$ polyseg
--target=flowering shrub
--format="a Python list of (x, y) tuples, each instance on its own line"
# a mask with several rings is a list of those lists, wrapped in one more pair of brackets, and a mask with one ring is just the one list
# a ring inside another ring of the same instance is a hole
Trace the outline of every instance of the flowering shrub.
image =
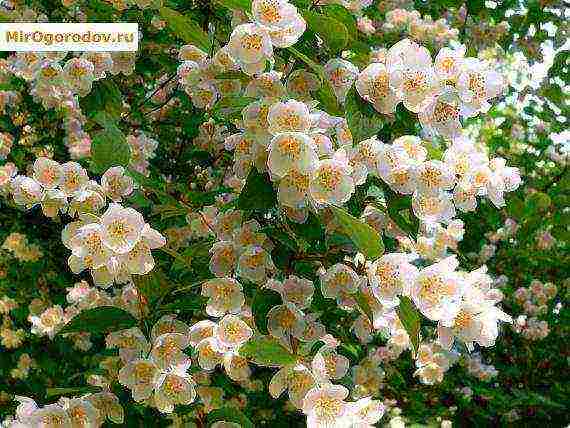
[[(0, 228), (1, 401), (5, 427), (145, 426), (250, 427), (271, 423), (278, 426), (349, 427), (512, 423), (524, 417), (559, 427), (568, 424), (562, 338), (569, 331), (562, 301), (568, 281), (568, 136), (563, 91), (567, 89), (568, 47), (559, 33), (565, 31), (563, 6), (553, 2), (518, 4), (473, 1), (414, 5), (407, 1), (359, 1), (217, 0), (213, 3), (97, 0), (87, 3), (71, 0), (55, 5), (0, 5), (0, 17), (13, 21), (137, 21), (142, 35), (140, 52), (42, 52), (8, 53), (0, 61)], [(536, 32), (542, 58), (529, 52)]]

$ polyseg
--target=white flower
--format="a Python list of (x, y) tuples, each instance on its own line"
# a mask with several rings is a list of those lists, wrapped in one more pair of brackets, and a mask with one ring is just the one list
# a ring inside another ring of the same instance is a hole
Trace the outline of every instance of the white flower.
[(412, 205), (413, 213), (422, 221), (428, 223), (434, 223), (438, 222), (445, 223), (449, 222), (455, 215), (455, 208), (449, 193), (443, 191), (437, 194), (430, 195), (415, 193), (412, 198)]
[(72, 421), (67, 412), (62, 407), (57, 404), (49, 404), (35, 411), (30, 418), (30, 424), (26, 426), (41, 428), (73, 428)]
[(469, 117), (475, 116), (480, 112), (484, 113), (488, 111), (490, 107), (488, 100), (501, 94), (505, 87), (505, 83), (501, 75), (497, 72), (491, 69), (483, 62), (476, 58), (465, 58), (462, 71), (458, 78), (457, 84), (457, 88), (464, 105), (464, 114)]
[(436, 160), (431, 160), (423, 163), (416, 167), (414, 171), (414, 176), (417, 186), (418, 192), (428, 195), (434, 195), (438, 194), (443, 190), (450, 190), (453, 186), (455, 182), (455, 173), (448, 165), (443, 162)]
[(298, 132), (286, 132), (277, 135), (272, 140), (268, 148), (269, 152), (267, 163), (270, 172), (278, 177), (282, 177), (293, 170), (303, 173), (311, 172), (314, 168), (318, 160), (318, 156), (316, 151), (316, 147), (312, 139), (308, 135)]
[(303, 312), (291, 303), (285, 303), (285, 304), (272, 307), (267, 315), (267, 327), (270, 334), (281, 341), (287, 348), (291, 349), (291, 337), (299, 338), (303, 335), (306, 325)]
[(424, 103), (423, 109), (419, 112), (418, 117), (422, 126), (427, 133), (434, 136), (439, 135), (451, 139), (460, 135), (462, 129), (460, 120), (460, 115), (463, 113), (461, 101), (455, 89), (445, 86), (441, 91), (432, 97), (426, 99)]
[(63, 75), (67, 83), (75, 94), (76, 93), (81, 96), (87, 95), (91, 90), (92, 84), (95, 78), (94, 71), (94, 64), (84, 58), (72, 58), (68, 60), (63, 68)]
[(440, 79), (452, 83), (456, 81), (463, 68), (464, 59), (466, 48), (463, 44), (456, 48), (443, 47), (436, 56), (435, 61), (435, 71)]
[(350, 62), (339, 58), (328, 60), (324, 67), (325, 75), (330, 82), (337, 98), (340, 103), (344, 103), (347, 94), (353, 83), (356, 79), (359, 72), (357, 67)]
[(290, 400), (295, 407), (302, 408), (304, 397), (309, 390), (315, 386), (315, 379), (313, 373), (305, 366), (300, 364), (298, 365), (289, 365), (282, 368), (273, 376), (269, 384), (269, 392), (273, 398), (278, 398), (284, 391), (288, 390)]
[(130, 195), (134, 188), (134, 184), (132, 178), (126, 175), (125, 174), (125, 170), (121, 165), (107, 169), (101, 178), (101, 185), (107, 197), (108, 197), (115, 202), (120, 202), (122, 198)]
[(293, 22), (297, 19), (298, 14), (295, 6), (291, 4), (286, 0), (254, 0), (251, 5), (253, 17), (258, 23), (272, 29), (284, 29), (291, 26)]
[(98, 411), (91, 402), (85, 399), (75, 398), (70, 399), (61, 397), (60, 401), (62, 406), (69, 416), (72, 428), (89, 427), (94, 427), (98, 426)]
[(244, 65), (258, 64), (273, 56), (273, 51), (272, 43), (268, 32), (266, 28), (258, 24), (252, 23), (238, 25), (232, 32), (228, 45), (228, 49), (231, 56)]
[(154, 386), (154, 402), (160, 412), (165, 413), (173, 413), (175, 404), (187, 405), (192, 403), (196, 399), (195, 383), (187, 372), (187, 369), (191, 366), (189, 361), (171, 367), (159, 375)]
[(312, 174), (309, 188), (309, 192), (312, 198), (319, 204), (330, 204), (339, 206), (348, 201), (355, 190), (355, 185), (354, 180), (351, 175), (353, 169), (349, 166), (345, 151), (339, 149), (331, 159), (326, 159), (318, 162), (317, 167)]
[(124, 367), (119, 370), (118, 377), (119, 382), (131, 390), (134, 401), (139, 402), (150, 398), (160, 375), (160, 371), (153, 361), (149, 359), (136, 359), (127, 363)]
[(307, 204), (307, 194), (310, 182), (310, 174), (308, 173), (303, 174), (293, 169), (287, 173), (284, 177), (279, 180), (277, 192), (277, 196), (280, 204), (292, 208), (304, 208)]
[(507, 167), (505, 159), (501, 158), (495, 158), (490, 161), (491, 176), (487, 188), (488, 197), (497, 207), (501, 207), (505, 205), (503, 193), (516, 190), (522, 182), (520, 175), (519, 169), (514, 167)]
[(121, 254), (125, 254), (132, 250), (141, 238), (143, 229), (145, 225), (142, 215), (132, 208), (123, 208), (120, 204), (111, 203), (108, 209), (102, 216), (100, 220), (102, 241), (105, 246), (115, 252)]
[(164, 333), (156, 338), (154, 341), (150, 356), (153, 361), (160, 369), (164, 370), (170, 367), (182, 364), (190, 364), (190, 360), (183, 351), (189, 346), (189, 339), (186, 335), (178, 333)]
[(20, 175), (18, 175), (12, 179), (11, 183), (12, 193), (15, 203), (19, 205), (23, 205), (29, 208), (31, 208), (42, 201), (44, 191), (39, 182), (32, 178)]
[(269, 28), (269, 32), (272, 42), (275, 47), (284, 48), (289, 47), (295, 44), (306, 30), (307, 26), (306, 22), (299, 13), (288, 27), (275, 29), (273, 28)]
[(238, 314), (245, 302), (241, 284), (232, 278), (217, 278), (203, 282), (202, 289), (202, 295), (209, 298), (206, 307), (207, 314), (213, 317), (221, 317), (227, 313)]
[(253, 330), (243, 321), (239, 317), (232, 315), (225, 315), (218, 324), (215, 333), (217, 338), (223, 346), (235, 350), (248, 341), (253, 335)]
[(89, 181), (89, 178), (86, 170), (79, 164), (75, 162), (67, 162), (62, 164), (63, 174), (63, 179), (60, 185), (60, 189), (68, 196), (73, 196), (75, 192), (79, 191), (83, 185)]
[(421, 111), (421, 106), (425, 99), (436, 91), (438, 84), (438, 80), (435, 74), (431, 57), (429, 51), (425, 48), (408, 39), (404, 39), (392, 46), (387, 53), (386, 66), (390, 73), (390, 85), (408, 110), (416, 113)]
[(60, 211), (64, 212), (67, 207), (67, 197), (61, 190), (57, 189), (47, 189), (44, 193), (41, 203), (42, 211), (45, 216), (52, 218), (56, 217)]
[(45, 189), (52, 189), (58, 186), (62, 181), (64, 172), (62, 166), (57, 162), (51, 159), (43, 157), (38, 157), (33, 164), (33, 178), (41, 184)]
[(267, 117), (268, 125), (268, 131), (274, 135), (284, 132), (307, 132), (309, 129), (311, 124), (310, 111), (305, 103), (290, 99), (289, 101), (275, 103), (269, 110)]
[(107, 264), (109, 258), (112, 254), (111, 250), (104, 245), (102, 239), (102, 230), (100, 225), (96, 223), (92, 223), (80, 227), (71, 239), (69, 245), (74, 256), (83, 260), (83, 263), (90, 268), (97, 269)]
[(307, 416), (307, 428), (344, 428), (348, 426), (349, 420), (350, 408), (344, 400), (348, 397), (349, 392), (344, 386), (329, 384), (325, 384), (321, 386), (315, 387), (308, 391), (303, 401), (303, 411)]
[(413, 260), (413, 256), (403, 253), (391, 253), (383, 256), (367, 266), (368, 277), (374, 295), (384, 306), (397, 306), (399, 303), (398, 295), (408, 295), (415, 280), (419, 272), (417, 268), (409, 262)]
[(425, 268), (420, 271), (415, 280), (411, 290), (411, 295), (416, 306), (426, 317), (434, 321), (439, 321), (444, 325), (449, 325), (460, 310), (461, 306), (461, 300), (464, 293), (465, 283), (455, 270), (459, 264), (453, 255), (443, 260)]
[(394, 112), (396, 106), (400, 100), (391, 88), (389, 84), (389, 74), (387, 69), (384, 64), (378, 63), (372, 63), (360, 72), (356, 81), (356, 89), (361, 97), (373, 104), (374, 108), (380, 113), (386, 114), (390, 114)]

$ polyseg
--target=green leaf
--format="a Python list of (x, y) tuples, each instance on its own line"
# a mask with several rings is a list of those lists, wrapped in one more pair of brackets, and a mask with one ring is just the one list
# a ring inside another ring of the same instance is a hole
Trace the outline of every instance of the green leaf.
[(319, 76), (321, 80), (326, 80), (324, 77), (324, 67), (319, 64), (312, 60), (312, 59), (302, 52), (293, 47), (288, 47), (287, 50), (295, 56), (306, 64)]
[(94, 82), (91, 92), (86, 96), (80, 100), (80, 104), (84, 112), (93, 118), (98, 114), (103, 112), (110, 118), (114, 120), (118, 120), (122, 111), (122, 95), (119, 88), (112, 79), (108, 78)]
[(485, 1), (483, 0), (467, 0), (466, 4), (467, 6), (467, 10), (469, 15), (474, 16), (479, 15), (480, 12), (485, 9)]
[(296, 357), (292, 354), (274, 338), (269, 336), (256, 336), (241, 347), (239, 351), (240, 355), (250, 360), (259, 365), (273, 367), (271, 366), (278, 367), (295, 363)]
[(176, 302), (164, 304), (159, 307), (159, 311), (172, 312), (179, 311), (182, 313), (201, 311), (206, 306), (207, 298), (203, 296), (194, 294), (183, 294), (176, 297)]
[(371, 308), (364, 294), (361, 290), (358, 290), (353, 296), (355, 299), (359, 307), (366, 315), (369, 319), (371, 323), (374, 321), (373, 313)]
[(335, 95), (330, 83), (326, 78), (322, 82), (321, 86), (315, 93), (315, 98), (320, 104), (321, 108), (331, 115), (342, 115), (342, 110)]
[(138, 291), (146, 298), (149, 303), (151, 303), (169, 291), (172, 286), (169, 279), (161, 269), (156, 265), (152, 271), (144, 275), (133, 275), (132, 279)]
[(158, 9), (161, 16), (167, 22), (170, 29), (174, 34), (181, 38), (184, 42), (193, 44), (198, 47), (209, 52), (210, 46), (208, 35), (202, 30), (198, 24), (188, 17), (183, 15), (176, 11), (166, 7), (162, 7)]
[(529, 214), (535, 213), (548, 210), (551, 204), (551, 200), (549, 196), (545, 193), (541, 192), (536, 192), (529, 195), (526, 199), (526, 212)]
[(264, 334), (268, 334), (267, 325), (267, 314), (273, 307), (282, 303), (281, 296), (275, 291), (267, 289), (258, 289), (254, 296), (251, 308), (254, 317), (255, 323), (260, 332)]
[[(386, 185), (383, 185), (383, 191), (389, 217), (405, 232), (407, 233), (415, 239), (417, 236), (419, 224), (418, 220), (413, 214), (411, 206), (412, 202), (410, 196), (403, 196), (396, 193)], [(406, 218), (400, 213), (404, 210), (408, 218)]]
[(338, 4), (332, 4), (321, 7), (325, 15), (336, 20), (344, 25), (347, 31), (349, 42), (351, 42), (358, 39), (359, 33), (357, 25), (357, 21), (354, 15), (347, 9), (345, 7)]
[(127, 167), (130, 161), (131, 151), (125, 137), (118, 127), (111, 125), (100, 131), (96, 132), (93, 136), (91, 150), (91, 161), (90, 169), (97, 174), (101, 174), (109, 168), (113, 166), (122, 166)]
[(259, 173), (255, 167), (251, 169), (251, 170), (247, 178), (245, 185), (240, 194), (237, 203), (238, 209), (246, 211), (266, 211), (274, 207), (277, 201), (274, 189), (267, 173)]
[(46, 388), (46, 398), (50, 398), (55, 397), (71, 395), (74, 396), (80, 396), (91, 393), (96, 393), (102, 390), (101, 388), (93, 386), (85, 386), (81, 387), (59, 388)]
[(211, 425), (215, 422), (220, 421), (233, 422), (239, 424), (243, 428), (254, 428), (254, 425), (246, 415), (242, 413), (239, 409), (232, 407), (225, 407), (223, 408), (214, 410), (208, 413), (207, 419), (209, 424)]
[(345, 103), (345, 115), (347, 122), (355, 143), (358, 143), (375, 135), (376, 135), (383, 125), (383, 119), (374, 109), (371, 104), (361, 99), (353, 86), (350, 90), (347, 95)]
[(220, 99), (214, 106), (212, 112), (221, 112), (225, 114), (229, 114), (240, 113), (243, 109), (256, 100), (255, 98), (240, 96), (228, 96)]
[(78, 332), (101, 333), (107, 333), (119, 330), (126, 329), (136, 326), (138, 322), (131, 314), (124, 310), (113, 306), (103, 306), (83, 311), (70, 320), (70, 322), (62, 328), (58, 334), (62, 334)]
[(333, 53), (336, 53), (342, 50), (347, 45), (348, 39), (348, 32), (346, 26), (341, 22), (329, 16), (309, 11), (305, 11), (303, 14), (309, 28), (320, 37)]
[(525, 209), (525, 205), (523, 201), (517, 196), (511, 196), (507, 202), (507, 210), (509, 214), (513, 217), (518, 220), (522, 219), (524, 217)]
[(220, 5), (232, 10), (239, 10), (247, 12), (251, 12), (251, 0), (213, 0)]
[(360, 251), (365, 255), (367, 259), (373, 260), (381, 256), (384, 251), (384, 247), (382, 239), (379, 233), (372, 227), (349, 214), (341, 208), (331, 207), (334, 215), (344, 234), (348, 236)]
[(413, 354), (415, 355), (418, 349), (420, 341), (420, 315), (411, 300), (405, 296), (400, 296), (400, 303), (396, 310), (399, 318), (409, 336), (412, 346)]

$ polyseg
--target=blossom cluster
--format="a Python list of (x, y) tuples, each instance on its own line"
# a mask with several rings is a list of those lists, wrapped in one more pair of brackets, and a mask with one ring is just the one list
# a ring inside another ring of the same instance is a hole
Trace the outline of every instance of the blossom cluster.
[[(47, 336), (53, 339), (58, 332), (70, 321), (83, 311), (105, 306), (112, 306), (123, 309), (128, 312), (136, 318), (140, 318), (146, 313), (148, 309), (142, 300), (140, 293), (133, 284), (128, 284), (119, 289), (110, 292), (90, 286), (86, 281), (81, 281), (68, 288), (66, 299), (69, 305), (63, 309), (60, 305), (42, 305), (37, 308), (30, 308), (30, 314), (27, 320), (32, 324), (31, 333), (40, 336)], [(91, 346), (89, 333), (67, 333), (66, 336), (72, 339), (76, 349), (87, 351)]]
[(226, 48), (228, 53), (237, 63), (243, 72), (249, 75), (260, 74), (266, 67), (266, 62), (273, 62), (273, 47), (284, 48), (294, 45), (305, 31), (307, 23), (299, 13), (296, 7), (287, 0), (253, 0), (251, 7), (253, 22), (243, 23), (236, 26), (233, 30)]
[[(66, 60), (68, 52), (19, 52), (11, 55), (3, 62), (0, 71), (9, 75), (14, 75), (27, 81), (30, 85), (29, 91), (36, 101), (41, 102), (46, 109), (57, 109), (64, 113), (64, 128), (66, 132), (65, 143), (73, 160), (90, 156), (91, 144), (91, 137), (83, 130), (86, 120), (79, 104), (79, 98), (88, 95), (91, 91), (93, 83), (110, 75), (121, 73), (128, 75), (134, 70), (134, 55), (130, 52), (86, 52), (79, 56), (75, 56)], [(18, 94), (6, 93), (6, 100), (14, 101)], [(8, 147), (7, 142), (0, 142), (0, 158), (4, 151), (3, 146)]]
[[(504, 295), (484, 265), (477, 269), (461, 270), (457, 251), (466, 231), (458, 212), (474, 211), (483, 196), (497, 207), (505, 207), (505, 194), (520, 187), (520, 172), (464, 132), (462, 121), (490, 110), (490, 101), (503, 93), (506, 83), (493, 62), (467, 57), (465, 46), (441, 47), (459, 35), (442, 20), (436, 22), (401, 8), (388, 12), (381, 31), (407, 33), (411, 38), (438, 46), (437, 57), (409, 38), (373, 53), (363, 70), (351, 61), (352, 56), (343, 54), (307, 71), (293, 61), (282, 70), (275, 49), (293, 46), (308, 26), (296, 6), (285, 0), (253, 0), (250, 14), (234, 11), (228, 44), (218, 47), (215, 33), (210, 54), (192, 44), (181, 47), (176, 76), (161, 75), (158, 89), (146, 97), (168, 109), (179, 85), (205, 120), (194, 133), (192, 148), (208, 152), (212, 161), (193, 168), (188, 183), (175, 183), (181, 195), (158, 209), (181, 216), (163, 233), (172, 238), (167, 253), (183, 260), (176, 250), (190, 247), (191, 240), (209, 246), (206, 273), (196, 284), (204, 303), (187, 322), (159, 311), (163, 296), (150, 304), (132, 275), (148, 275), (156, 267), (152, 251), (167, 245), (164, 235), (150, 226), (141, 213), (127, 205), (136, 185), (124, 167), (110, 167), (97, 182), (75, 161), (56, 163), (52, 153), (40, 153), (25, 176), (10, 162), (0, 167), (0, 191), (28, 210), (39, 205), (47, 217), (71, 216), (60, 237), (71, 253), (67, 262), (74, 275), (89, 271), (94, 287), (84, 280), (67, 289), (67, 307), (44, 300), (29, 306), (31, 333), (51, 339), (84, 310), (113, 306), (125, 310), (140, 322), (136, 327), (110, 332), (105, 345), (118, 353), (100, 361), (108, 375), (89, 375), (88, 382), (102, 391), (41, 406), (22, 396), (15, 418), (4, 423), (8, 426), (101, 426), (107, 419), (122, 424), (123, 411), (110, 386), (116, 381), (127, 389), (135, 402), (169, 414), (200, 399), (206, 413), (219, 406), (224, 390), (210, 384), (210, 375), (219, 370), (248, 391), (261, 391), (264, 384), (254, 379), (254, 364), (275, 368), (268, 386), (272, 398), (288, 395), (288, 406), (306, 415), (308, 428), (372, 427), (392, 404), (378, 400), (387, 366), (410, 349), (417, 379), (426, 386), (440, 383), (451, 366), (461, 360), (459, 350), (493, 347), (502, 324), (513, 321), (500, 307)], [(30, 94), (46, 108), (64, 108), (66, 143), (73, 160), (88, 156), (92, 146), (78, 100), (92, 92), (93, 84), (111, 75), (133, 73), (135, 55), (127, 53), (87, 53), (67, 59), (67, 53), (17, 53), (0, 63), (0, 69), (30, 82)], [(367, 197), (361, 219), (395, 242), (391, 250), (376, 256), (345, 256), (359, 243), (330, 244), (343, 228), (337, 215), (361, 187), (376, 188), (373, 197)], [(381, 141), (376, 135), (358, 139), (352, 124), (353, 108), (369, 103), (382, 120), (392, 120), (399, 104), (417, 116), (424, 136), (394, 134), (392, 141)], [(127, 137), (131, 170), (150, 177), (150, 162), (159, 146), (157, 141), (140, 130)], [(242, 209), (242, 188), (257, 177), (275, 193), (276, 206), (261, 214)], [(0, 299), (2, 345), (10, 349), (21, 345), (26, 333), (12, 328), (9, 313), (16, 308), (13, 301)], [(325, 321), (334, 310), (363, 346), (352, 368), (339, 334), (342, 329)], [(308, 227), (309, 217), (323, 223), (323, 254), (307, 254), (308, 243), (289, 228)], [(531, 293), (519, 290), (515, 296), (528, 312), (541, 312), (553, 288), (533, 284)], [(476, 260), (485, 263), (493, 255), (496, 243), (514, 236), (517, 224), (509, 220), (502, 229), (486, 237), (491, 241)], [(360, 31), (373, 34), (377, 26), (362, 12), (372, 1), (340, 1), (357, 16)], [(390, 216), (391, 197), (408, 205), (406, 217), (419, 226), (413, 234)], [(259, 342), (271, 344), (288, 363), (266, 363), (250, 355)], [(476, 356), (465, 360), (469, 373), (488, 381), (498, 373)], [(3, 245), (22, 260), (32, 260), (23, 235), (12, 234)], [(301, 249), (289, 261), (277, 260), (281, 243), (275, 225)], [(413, 335), (401, 311), (406, 307), (432, 323)], [(89, 332), (64, 334), (76, 350), (89, 351), (93, 345)], [(14, 136), (0, 132), (0, 160), (12, 155)], [(214, 203), (188, 202), (186, 190), (215, 193)], [(260, 323), (254, 299), (267, 294), (275, 297)], [(148, 0), (107, 0), (118, 9), (152, 6)], [(11, 376), (25, 379), (34, 361), (23, 356)], [(537, 334), (534, 323), (520, 318), (514, 325)], [(1, 92), (0, 111), (19, 95)], [(300, 272), (293, 266), (307, 258), (313, 273)], [(331, 86), (331, 110), (318, 92)], [(394, 409), (391, 426), (403, 426), (403, 420)], [(235, 423), (217, 422), (212, 427), (235, 427)], [(194, 273), (190, 256), (184, 273)], [(167, 23), (155, 16), (157, 30)], [(291, 49), (291, 59), (303, 59)], [(25, 130), (31, 141), (35, 130)], [(164, 116), (162, 108), (152, 119)], [(169, 183), (178, 177), (162, 177)]]
[(43, 257), (43, 253), (38, 245), (32, 244), (29, 243), (25, 234), (14, 232), (7, 236), (2, 245), (2, 249), (10, 251), (18, 260), (32, 262), (36, 261)]
[[(114, 282), (123, 283), (128, 282), (132, 274), (143, 275), (151, 271), (155, 264), (150, 250), (166, 245), (166, 239), (157, 231), (151, 228), (140, 213), (133, 209), (123, 207), (120, 202), (134, 191), (134, 182), (125, 172), (124, 168), (119, 166), (110, 168), (103, 174), (99, 183), (90, 179), (86, 170), (79, 164), (72, 161), (61, 164), (49, 158), (39, 158), (33, 163), (33, 176), (16, 175), (10, 182), (10, 191), (16, 203), (29, 209), (39, 204), (47, 217), (55, 217), (61, 212), (78, 218), (66, 226), (62, 232), (63, 244), (73, 252), (67, 262), (75, 274), (89, 268), (96, 286), (108, 287)], [(104, 212), (101, 211), (107, 206), (107, 199), (112, 201)]]
[(552, 283), (544, 283), (535, 279), (530, 282), (530, 287), (521, 287), (516, 290), (513, 295), (515, 302), (523, 308), (524, 313), (520, 315), (515, 319), (514, 326), (515, 331), (523, 335), (526, 339), (533, 340), (539, 340), (545, 338), (550, 332), (550, 327), (547, 321), (538, 318), (547, 314), (549, 308), (548, 305), (557, 295), (558, 289), (556, 285)]
[(418, 41), (441, 47), (446, 45), (453, 41), (457, 41), (459, 33), (457, 29), (450, 27), (443, 17), (435, 21), (429, 16), (422, 17), (418, 11), (402, 9), (397, 8), (391, 10), (386, 13), (384, 22), (379, 29), (382, 33), (397, 33), (407, 35)]
[[(488, 111), (490, 107), (489, 100), (501, 94), (505, 88), (503, 78), (492, 65), (477, 58), (465, 57), (466, 48), (462, 45), (451, 48), (445, 47), (440, 49), (434, 60), (427, 49), (411, 40), (405, 38), (390, 47), (383, 58), (376, 60), (359, 73), (357, 68), (347, 61), (334, 59), (330, 61), (342, 61), (342, 67), (337, 67), (331, 77), (331, 82), (338, 96), (349, 89), (356, 78), (356, 87), (361, 97), (370, 102), (379, 113), (392, 114), (400, 101), (410, 111), (418, 114), (420, 122), (427, 133), (452, 138), (459, 137), (461, 133), (460, 118), (469, 118)], [(338, 100), (343, 101), (342, 95)]]
[(14, 427), (45, 427), (58, 426), (65, 427), (80, 426), (101, 427), (107, 419), (115, 423), (123, 423), (124, 412), (118, 398), (110, 391), (103, 391), (89, 394), (80, 397), (70, 398), (61, 397), (57, 403), (40, 406), (33, 400), (27, 397), (15, 396), (19, 404), (15, 416), (4, 421), (5, 426)]

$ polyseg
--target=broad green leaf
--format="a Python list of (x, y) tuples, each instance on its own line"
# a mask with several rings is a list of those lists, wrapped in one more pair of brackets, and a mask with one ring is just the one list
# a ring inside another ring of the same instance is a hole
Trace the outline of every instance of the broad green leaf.
[(383, 118), (374, 109), (371, 104), (361, 99), (354, 87), (348, 92), (345, 103), (345, 115), (347, 122), (355, 143), (358, 143), (375, 135), (376, 135), (383, 125)]
[(226, 114), (240, 114), (243, 109), (256, 100), (255, 98), (240, 96), (228, 96), (222, 98), (215, 104), (213, 108), (213, 112), (218, 112)]
[(509, 214), (516, 219), (519, 220), (523, 218), (525, 213), (525, 205), (523, 201), (517, 196), (510, 196), (507, 201), (507, 210)]
[(214, 423), (218, 421), (222, 421), (231, 422), (239, 424), (243, 428), (254, 428), (254, 424), (250, 420), (249, 418), (238, 409), (234, 407), (225, 407), (223, 408), (214, 410), (208, 413), (207, 419), (210, 427)]
[(176, 11), (166, 7), (161, 7), (159, 10), (161, 17), (167, 22), (170, 29), (174, 34), (181, 38), (184, 42), (193, 44), (198, 47), (209, 52), (210, 46), (208, 35), (201, 29), (199, 25), (190, 18), (181, 14)]
[(310, 11), (305, 11), (303, 14), (309, 28), (321, 38), (333, 53), (337, 53), (347, 46), (348, 39), (348, 32), (346, 26), (341, 22), (331, 17)]
[(405, 296), (400, 296), (400, 303), (396, 310), (399, 318), (409, 336), (412, 346), (414, 356), (417, 352), (420, 341), (420, 315), (416, 308), (410, 299)]
[(66, 387), (58, 388), (46, 388), (46, 398), (50, 398), (69, 395), (74, 396), (80, 396), (91, 393), (95, 393), (101, 391), (101, 388), (93, 386), (84, 386), (80, 387), (74, 387), (64, 388)]
[(322, 82), (321, 86), (315, 93), (315, 99), (320, 102), (320, 107), (328, 113), (332, 115), (342, 115), (342, 110), (335, 95), (332, 87), (330, 83), (326, 78)]
[(102, 306), (83, 311), (71, 319), (69, 323), (60, 330), (59, 334), (79, 332), (100, 333), (107, 333), (119, 330), (126, 329), (136, 326), (138, 322), (131, 314), (124, 310), (113, 306)]
[(322, 80), (326, 80), (324, 76), (324, 67), (314, 61), (305, 54), (293, 47), (289, 47), (287, 50), (310, 67), (312, 71), (316, 73), (320, 78)]
[(545, 193), (541, 192), (536, 192), (529, 195), (526, 199), (526, 212), (529, 214), (536, 213), (541, 211), (545, 211), (549, 208), (551, 204), (551, 200), (549, 196)]
[(359, 307), (366, 315), (369, 319), (371, 323), (374, 321), (374, 318), (372, 310), (364, 294), (361, 290), (358, 290), (353, 296), (355, 299)]
[(146, 298), (148, 302), (153, 302), (172, 288), (170, 281), (163, 271), (156, 265), (152, 271), (144, 275), (132, 275), (133, 282), (140, 293)]
[(384, 251), (384, 247), (382, 239), (379, 233), (372, 227), (349, 214), (341, 208), (332, 207), (331, 208), (338, 223), (341, 226), (343, 233), (347, 235), (357, 247), (359, 251), (365, 255), (367, 259), (373, 260), (381, 256)]
[(469, 15), (474, 16), (478, 15), (481, 11), (485, 9), (485, 1), (483, 0), (467, 0), (466, 4), (468, 13)]
[[(419, 224), (417, 218), (413, 215), (411, 206), (412, 202), (410, 196), (404, 196), (396, 193), (386, 185), (383, 185), (383, 191), (389, 217), (405, 232), (407, 233), (415, 239), (417, 236)], [(406, 217), (400, 213), (403, 211)]]
[(100, 131), (96, 132), (93, 136), (91, 150), (91, 161), (90, 169), (97, 174), (101, 174), (109, 168), (113, 166), (128, 166), (131, 154), (129, 146), (123, 133), (114, 124)]
[(267, 211), (275, 206), (277, 201), (274, 189), (267, 173), (259, 173), (255, 167), (251, 169), (244, 187), (239, 196), (237, 204), (238, 208), (245, 211)]
[(167, 303), (160, 306), (157, 310), (168, 312), (172, 312), (179, 311), (183, 313), (193, 312), (200, 311), (206, 307), (207, 298), (200, 295), (187, 293), (176, 296), (176, 301), (171, 303)]
[(239, 351), (240, 355), (250, 360), (259, 365), (268, 366), (273, 366), (278, 367), (293, 363), (296, 361), (296, 357), (292, 354), (274, 338), (269, 336), (256, 336), (241, 347)]
[(93, 118), (99, 113), (103, 112), (110, 118), (117, 121), (122, 111), (122, 95), (118, 87), (111, 78), (94, 81), (91, 92), (80, 100), (80, 104), (84, 112)]
[(258, 289), (254, 296), (251, 308), (254, 317), (255, 323), (260, 332), (264, 334), (268, 334), (267, 325), (267, 314), (273, 307), (282, 303), (282, 300), (280, 296), (277, 292), (267, 289)]
[(337, 21), (342, 23), (346, 28), (349, 39), (349, 46), (351, 41), (357, 40), (359, 36), (359, 32), (357, 26), (357, 21), (353, 13), (340, 4), (332, 4), (321, 7), (325, 15), (336, 20)]
[(249, 12), (251, 11), (251, 0), (214, 0), (214, 2), (229, 9), (234, 10)]
[(241, 81), (242, 84), (247, 85), (250, 81), (251, 80), (250, 76), (249, 76), (244, 73), (240, 71), (229, 71), (227, 72), (221, 73), (216, 75), (214, 79), (221, 80), (237, 80)]

